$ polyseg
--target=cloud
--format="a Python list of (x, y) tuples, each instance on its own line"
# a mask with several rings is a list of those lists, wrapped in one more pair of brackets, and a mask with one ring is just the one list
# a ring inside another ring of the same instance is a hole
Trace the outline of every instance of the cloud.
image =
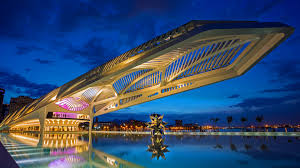
[(44, 60), (37, 58), (38, 59), (34, 59), (34, 61), (39, 63), (42, 64), (50, 64), (54, 63), (54, 61), (48, 60)]
[(32, 82), (28, 80), (24, 77), (20, 75), (15, 73), (11, 73), (3, 71), (0, 71), (0, 87), (3, 88), (4, 88), (18, 94), (27, 95), (34, 98), (37, 98), (41, 96), (46, 94), (57, 87), (56, 85), (48, 84), (40, 84)]
[(83, 46), (79, 47), (69, 46), (65, 55), (64, 54), (64, 58), (78, 61), (85, 65), (89, 66), (91, 65), (95, 66), (96, 65), (100, 65), (110, 60), (119, 55), (119, 53), (113, 48), (105, 47), (103, 44), (103, 40), (95, 37), (90, 39), (87, 43), (83, 44)]
[(298, 59), (282, 59), (280, 60), (272, 60), (272, 62), (265, 64), (267, 68), (269, 68), (272, 73), (274, 73), (274, 79), (270, 82), (278, 82), (280, 83), (294, 81), (298, 81), (300, 80), (299, 75), (300, 77), (300, 60)]
[(239, 103), (236, 104), (230, 107), (236, 107), (241, 108), (245, 110), (251, 110), (256, 109), (254, 110), (261, 109), (268, 107), (271, 107), (275, 105), (284, 104), (288, 104), (285, 102), (294, 102), (294, 101), (299, 99), (300, 94), (298, 92), (297, 94), (293, 94), (281, 97), (259, 97), (249, 98), (245, 99)]
[(17, 46), (16, 49), (17, 49), (16, 52), (17, 55), (25, 55), (35, 51), (42, 51), (43, 49), (39, 47), (33, 46)]
[(241, 102), (230, 107), (234, 109), (237, 108), (241, 110), (241, 114), (242, 114), (251, 118), (253, 124), (254, 122), (255, 124), (255, 117), (258, 115), (263, 115), (266, 123), (275, 124), (296, 124), (299, 122), (298, 119), (300, 117), (299, 110), (300, 97), (300, 93), (294, 93), (296, 94), (292, 94), (280, 97), (254, 97), (242, 100)]
[(26, 73), (27, 71), (27, 73), (31, 71), (33, 69), (29, 68), (26, 68), (24, 69)]
[(268, 106), (272, 106), (274, 104), (281, 103), (283, 101), (282, 98), (267, 98), (261, 97), (257, 97), (255, 98), (251, 98), (245, 99), (241, 102), (237, 104), (232, 106), (233, 107), (239, 107), (243, 109), (250, 109), (264, 107)]
[(234, 94), (228, 97), (229, 98), (237, 98), (241, 96), (238, 94)]
[(263, 6), (263, 7), (255, 12), (255, 17), (259, 17), (264, 14), (266, 13), (280, 2), (283, 0), (273, 0), (271, 1)]
[(300, 89), (300, 82), (294, 82), (296, 83), (291, 83), (283, 86), (282, 88), (274, 89), (266, 89), (260, 92), (265, 93), (280, 92), (290, 92), (299, 91)]
[(250, 118), (252, 123), (255, 124), (255, 117), (258, 115), (263, 115), (265, 119), (264, 123), (275, 124), (296, 124), (299, 122), (298, 119), (300, 117), (299, 110), (300, 97), (300, 93), (293, 93), (288, 95), (279, 97), (254, 97), (242, 100), (242, 101), (230, 107), (233, 109), (240, 109), (240, 114), (241, 114)]
[(167, 14), (177, 9), (179, 1), (165, 1), (163, 2), (156, 0), (150, 2), (137, 0), (123, 1), (118, 1), (114, 3), (110, 1), (59, 1), (45, 0), (42, 2), (38, 2), (31, 0), (25, 1), (18, 1), (18, 3), (7, 1), (3, 2), (0, 7), (0, 35), (22, 38), (38, 38), (42, 33), (71, 32), (79, 28), (90, 28), (104, 24), (107, 25), (120, 22), (122, 20), (127, 20), (135, 18), (144, 13), (153, 13), (150, 15), (160, 15), (163, 13)]
[(42, 2), (38, 2), (30, 0), (26, 1), (20, 1), (16, 2), (8, 1), (3, 1), (0, 6), (0, 25), (1, 29), (0, 31), (0, 35), (6, 36), (14, 38), (27, 38), (34, 39), (36, 35), (41, 34), (39, 33), (44, 32), (53, 26), (49, 24), (49, 20), (52, 16), (51, 12), (55, 13), (56, 2), (52, 1), (46, 0)]

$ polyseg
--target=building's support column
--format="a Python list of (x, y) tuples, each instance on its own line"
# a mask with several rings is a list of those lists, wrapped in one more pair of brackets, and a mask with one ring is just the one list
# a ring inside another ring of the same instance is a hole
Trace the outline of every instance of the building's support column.
[(92, 145), (89, 145), (88, 151), (89, 157), (88, 155), (89, 161), (88, 160), (89, 163), (89, 168), (93, 168), (93, 158), (92, 160), (93, 150)]
[(88, 131), (89, 135), (89, 147), (92, 143), (92, 131), (93, 125), (94, 113), (91, 107), (90, 113), (89, 117), (90, 115), (89, 128), (89, 133)]
[[(89, 142), (88, 147), (89, 159), (90, 167), (92, 167), (92, 155), (93, 151), (91, 150), (93, 150), (92, 143), (92, 133), (93, 123), (94, 115), (93, 108), (91, 108), (90, 111), (90, 116), (89, 114), (90, 119), (89, 124), (89, 130), (88, 135), (89, 133)], [(90, 106), (93, 107), (93, 105)]]
[(40, 112), (39, 118), (40, 126), (40, 136), (38, 146), (42, 146), (44, 137), (45, 126), (45, 122), (47, 111), (45, 106), (44, 111)]

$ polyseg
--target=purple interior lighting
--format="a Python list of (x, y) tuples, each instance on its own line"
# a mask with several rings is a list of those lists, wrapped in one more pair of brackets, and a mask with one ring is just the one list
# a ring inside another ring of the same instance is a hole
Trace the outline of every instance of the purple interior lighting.
[(53, 161), (49, 163), (48, 167), (51, 168), (70, 168), (74, 166), (76, 164), (78, 166), (79, 166), (87, 161), (83, 158), (79, 156), (75, 155), (69, 155), (64, 157), (63, 157), (59, 159)]
[(55, 103), (56, 105), (60, 106), (60, 107), (70, 111), (79, 111), (83, 110), (89, 106), (89, 104), (83, 100), (79, 99), (81, 98), (75, 97), (76, 98), (72, 97), (68, 97), (70, 98), (66, 98), (59, 101)]
[(53, 112), (54, 116), (61, 118), (68, 118), (75, 119), (79, 118), (77, 116), (79, 115), (75, 113), (71, 113), (59, 112)]
[(53, 156), (64, 155), (68, 155), (76, 153), (76, 149), (74, 148), (69, 148), (65, 149), (58, 149), (50, 151), (50, 155)]

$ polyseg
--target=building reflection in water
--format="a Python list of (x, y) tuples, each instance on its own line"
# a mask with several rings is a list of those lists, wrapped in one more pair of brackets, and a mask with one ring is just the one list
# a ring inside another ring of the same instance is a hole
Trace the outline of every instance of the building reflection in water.
[[(220, 167), (220, 165), (214, 166), (215, 162), (209, 162), (212, 160), (224, 159), (225, 162), (223, 167), (240, 167), (245, 165), (248, 167), (256, 163), (270, 164), (270, 160), (273, 164), (266, 167), (270, 167), (285, 162), (284, 167), (298, 167), (300, 158), (298, 154), (300, 144), (299, 137), (249, 136), (212, 136), (168, 135), (164, 138), (160, 136), (152, 137), (148, 134), (94, 134), (91, 142), (88, 134), (46, 134), (42, 135), (36, 134), (23, 134), (11, 133), (9, 134), (0, 134), (0, 140), (5, 147), (21, 167), (57, 167), (62, 164), (64, 168), (71, 167), (98, 167), (142, 167), (138, 165), (149, 167), (175, 167), (180, 164), (180, 167), (197, 167), (200, 162), (211, 166), (206, 167)], [(246, 158), (252, 158), (250, 161)], [(225, 161), (228, 158), (229, 163)], [(206, 154), (210, 151), (210, 155)], [(93, 142), (93, 147), (90, 143)]]
[(99, 150), (92, 147), (91, 141), (89, 141), (85, 135), (75, 134), (42, 134), (44, 135), (29, 133), (10, 133), (8, 134), (0, 134), (0, 139), (3, 144), (8, 151), (15, 160), (20, 167), (31, 167), (35, 166), (44, 167), (54, 168), (61, 167), (65, 168), (72, 167), (142, 167), (135, 164), (121, 159), (117, 157), (103, 152)]

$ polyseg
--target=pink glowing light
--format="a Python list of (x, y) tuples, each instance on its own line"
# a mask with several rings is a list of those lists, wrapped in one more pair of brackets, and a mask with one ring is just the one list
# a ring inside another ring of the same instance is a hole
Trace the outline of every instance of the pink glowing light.
[(76, 149), (74, 148), (68, 148), (66, 149), (61, 149), (51, 150), (50, 152), (50, 156), (55, 156), (64, 155), (68, 155), (76, 153)]
[(84, 158), (77, 155), (69, 155), (64, 157), (63, 157), (59, 159), (53, 161), (48, 164), (48, 167), (51, 168), (71, 168), (75, 166), (78, 167), (82, 167), (83, 165), (86, 161)]
[(53, 115), (56, 117), (62, 118), (66, 118), (77, 119), (78, 118), (78, 114), (74, 113), (70, 113), (58, 112), (53, 112)]
[(89, 104), (83, 100), (79, 99), (81, 98), (75, 97), (76, 98), (72, 97), (68, 97), (70, 98), (66, 98), (59, 101), (55, 103), (57, 105), (67, 110), (72, 111), (79, 111), (83, 110), (89, 106)]

